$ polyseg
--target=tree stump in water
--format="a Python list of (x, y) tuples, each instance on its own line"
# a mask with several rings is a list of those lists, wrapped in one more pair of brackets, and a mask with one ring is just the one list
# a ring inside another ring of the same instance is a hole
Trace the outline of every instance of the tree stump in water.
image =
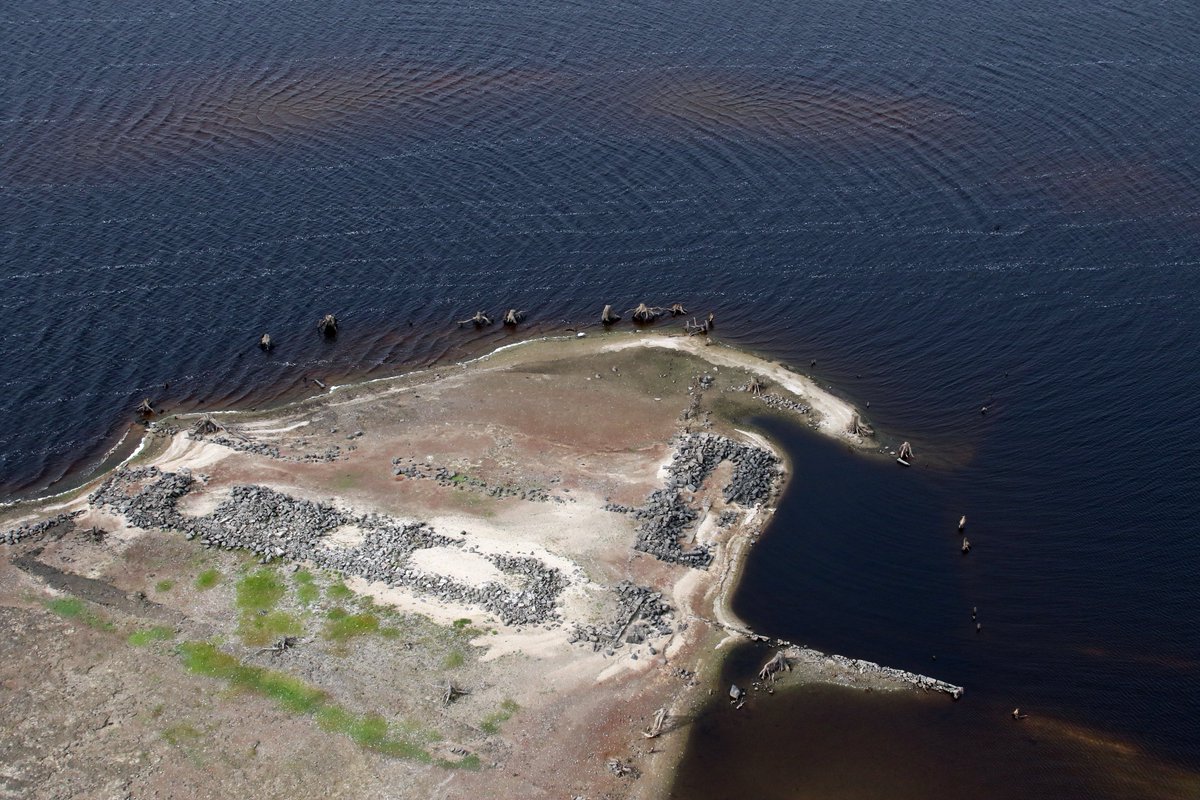
[(683, 304), (679, 303), (672, 303), (667, 311), (673, 316), (681, 316), (689, 313)]
[(332, 314), (326, 314), (317, 324), (317, 328), (320, 333), (328, 337), (332, 337), (336, 335), (338, 330), (338, 322), (336, 317)]
[(274, 347), (269, 333), (264, 333), (260, 339), (259, 346), (265, 351), (269, 351)]
[(640, 303), (635, 309), (632, 309), (632, 318), (637, 322), (648, 323), (653, 321), (663, 314), (663, 309), (656, 307), (649, 307), (644, 303)]
[(601, 319), (602, 324), (607, 325), (613, 324), (621, 319), (621, 316), (615, 313), (611, 305), (605, 305), (602, 312)]
[(477, 311), (474, 316), (468, 319), (458, 321), (458, 326), (461, 327), (468, 323), (473, 323), (477, 328), (492, 324), (492, 320), (482, 311)]
[(867, 437), (875, 435), (873, 429), (863, 421), (859, 414), (855, 413), (853, 417), (848, 431), (854, 435)]
[(503, 324), (509, 326), (515, 326), (524, 319), (526, 312), (515, 309), (510, 309), (503, 315)]
[(149, 398), (143, 398), (137, 409), (139, 413), (145, 416), (150, 416), (156, 413)]

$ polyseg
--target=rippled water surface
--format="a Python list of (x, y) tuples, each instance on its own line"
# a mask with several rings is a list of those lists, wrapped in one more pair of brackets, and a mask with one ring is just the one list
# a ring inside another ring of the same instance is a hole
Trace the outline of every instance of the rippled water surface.
[[(678, 301), (717, 314), (721, 338), (803, 366), (863, 404), (880, 430), (918, 445), (919, 467), (903, 475), (784, 431), (797, 466), (786, 511), (751, 564), (738, 609), (766, 632), (914, 668), (939, 651), (938, 676), (967, 683), (981, 706), (1018, 699), (1076, 736), (1079, 758), (1125, 764), (1085, 741), (1117, 741), (1157, 769), (1200, 770), (1194, 519), (1200, 500), (1196, 420), (1200, 231), (1200, 11), (1191, 0), (671, 2), (667, 3), (292, 1), (7, 2), (0, 11), (0, 341), (0, 490), (7, 498), (52, 490), (88, 474), (123, 435), (142, 396), (170, 409), (267, 404), (340, 378), (385, 373), (490, 346), (514, 334), (453, 326), (476, 310), (528, 309), (527, 333), (593, 321), (602, 305)], [(976, 551), (963, 561), (945, 527), (965, 511), (976, 521)], [(343, 321), (337, 341), (321, 341), (313, 325), (327, 311)], [(971, 604), (988, 614), (982, 641), (962, 621)], [(740, 756), (727, 769), (785, 769)], [(269, 357), (254, 346), (264, 330), (279, 344)], [(693, 742), (721, 753), (713, 726)], [(847, 731), (867, 717), (846, 711)]]

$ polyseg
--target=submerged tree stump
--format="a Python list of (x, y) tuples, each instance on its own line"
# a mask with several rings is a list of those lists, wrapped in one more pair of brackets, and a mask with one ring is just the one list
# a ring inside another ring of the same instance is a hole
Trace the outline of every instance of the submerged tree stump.
[(644, 302), (639, 304), (636, 308), (631, 309), (632, 315), (632, 319), (637, 322), (648, 323), (653, 321), (663, 314), (663, 309), (659, 307), (649, 307)]
[(461, 320), (457, 323), (460, 328), (468, 323), (472, 323), (477, 328), (493, 324), (491, 319), (484, 311), (478, 311), (470, 318), (465, 320)]
[(265, 351), (269, 351), (273, 349), (273, 343), (269, 334), (270, 333), (265, 333), (260, 337), (259, 347)]
[(854, 435), (868, 437), (874, 435), (874, 430), (863, 420), (859, 414), (855, 413), (852, 418), (849, 428), (849, 432)]
[(610, 305), (605, 305), (602, 312), (601, 319), (602, 324), (607, 325), (611, 325), (620, 320), (621, 316), (613, 311), (613, 307)]
[(149, 398), (143, 398), (137, 409), (139, 413), (145, 416), (149, 416), (154, 415), (155, 411)]
[(510, 309), (503, 315), (503, 324), (507, 326), (515, 326), (525, 318), (527, 312), (514, 309)]
[(338, 321), (335, 315), (331, 314), (326, 314), (317, 324), (317, 328), (320, 333), (328, 337), (332, 337), (336, 335), (338, 330)]
[(207, 436), (224, 430), (224, 427), (214, 420), (212, 416), (206, 414), (193, 425), (192, 430), (193, 435), (200, 436)]
[(687, 315), (689, 312), (682, 303), (672, 303), (667, 311), (673, 316), (680, 316)]

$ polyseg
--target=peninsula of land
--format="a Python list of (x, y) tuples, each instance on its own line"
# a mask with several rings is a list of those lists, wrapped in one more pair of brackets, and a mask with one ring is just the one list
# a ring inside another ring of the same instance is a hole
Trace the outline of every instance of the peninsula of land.
[[(2, 786), (25, 796), (290, 797), (661, 797), (688, 735), (690, 715), (714, 690), (721, 645), (752, 635), (727, 605), (744, 554), (763, 532), (788, 472), (784, 456), (741, 423), (755, 414), (784, 414), (857, 447), (876, 449), (854, 408), (789, 368), (698, 337), (615, 334), (525, 342), (472, 361), (344, 387), (277, 410), (155, 419), (136, 455), (114, 472), (73, 494), (5, 509), (0, 516), (0, 613), (6, 633), (0, 644), (0, 719), (9, 742)], [(787, 667), (789, 681), (827, 681), (873, 688), (957, 689), (946, 683), (786, 646), (762, 681)]]

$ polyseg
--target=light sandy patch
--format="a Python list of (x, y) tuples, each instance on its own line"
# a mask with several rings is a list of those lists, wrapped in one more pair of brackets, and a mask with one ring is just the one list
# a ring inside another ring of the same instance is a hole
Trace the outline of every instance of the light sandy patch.
[(250, 423), (244, 424), (240, 426), (242, 431), (256, 434), (276, 434), (289, 432), (310, 424), (311, 420), (301, 420), (287, 425), (274, 427), (262, 427), (271, 424), (270, 422)]
[(735, 427), (735, 432), (745, 439), (749, 443), (754, 445), (769, 452), (777, 458), (782, 459), (782, 454), (770, 441), (760, 434)]
[(230, 495), (230, 491), (227, 487), (210, 491), (204, 489), (198, 490), (194, 489), (182, 498), (177, 504), (177, 508), (182, 514), (194, 517), (200, 517), (211, 513)]
[(372, 582), (356, 576), (346, 576), (345, 581), (346, 586), (359, 595), (371, 595), (377, 603), (389, 605), (402, 612), (422, 615), (439, 624), (450, 625), (457, 619), (470, 618), (476, 621), (496, 622), (492, 616), (475, 606), (418, 595), (410, 590), (399, 587), (391, 587), (382, 582)]
[(195, 472), (210, 467), (228, 457), (233, 451), (227, 448), (201, 440), (189, 439), (186, 433), (180, 432), (173, 437), (169, 446), (155, 461), (155, 465), (164, 472), (174, 472), (186, 467)]
[(335, 529), (322, 538), (322, 544), (329, 549), (353, 549), (361, 545), (365, 539), (365, 532), (359, 527), (355, 525), (343, 525)]
[(508, 629), (493, 635), (482, 635), (471, 641), (471, 645), (487, 648), (487, 652), (480, 659), (484, 662), (494, 661), (504, 656), (521, 655), (538, 659), (549, 659), (571, 655), (571, 650), (561, 630), (544, 630), (535, 628), (522, 630)]
[(644, 336), (639, 338), (606, 344), (603, 350), (613, 352), (636, 347), (656, 347), (689, 353), (712, 364), (744, 369), (773, 381), (806, 401), (819, 418), (818, 429), (831, 436), (860, 443), (860, 438), (848, 433), (856, 411), (853, 405), (822, 388), (812, 379), (760, 358), (720, 346), (700, 343), (693, 337)]
[(444, 547), (435, 547), (416, 550), (409, 558), (409, 565), (425, 572), (476, 587), (481, 587), (489, 583), (497, 583), (508, 586), (513, 583), (512, 579), (479, 554), (458, 548)]

